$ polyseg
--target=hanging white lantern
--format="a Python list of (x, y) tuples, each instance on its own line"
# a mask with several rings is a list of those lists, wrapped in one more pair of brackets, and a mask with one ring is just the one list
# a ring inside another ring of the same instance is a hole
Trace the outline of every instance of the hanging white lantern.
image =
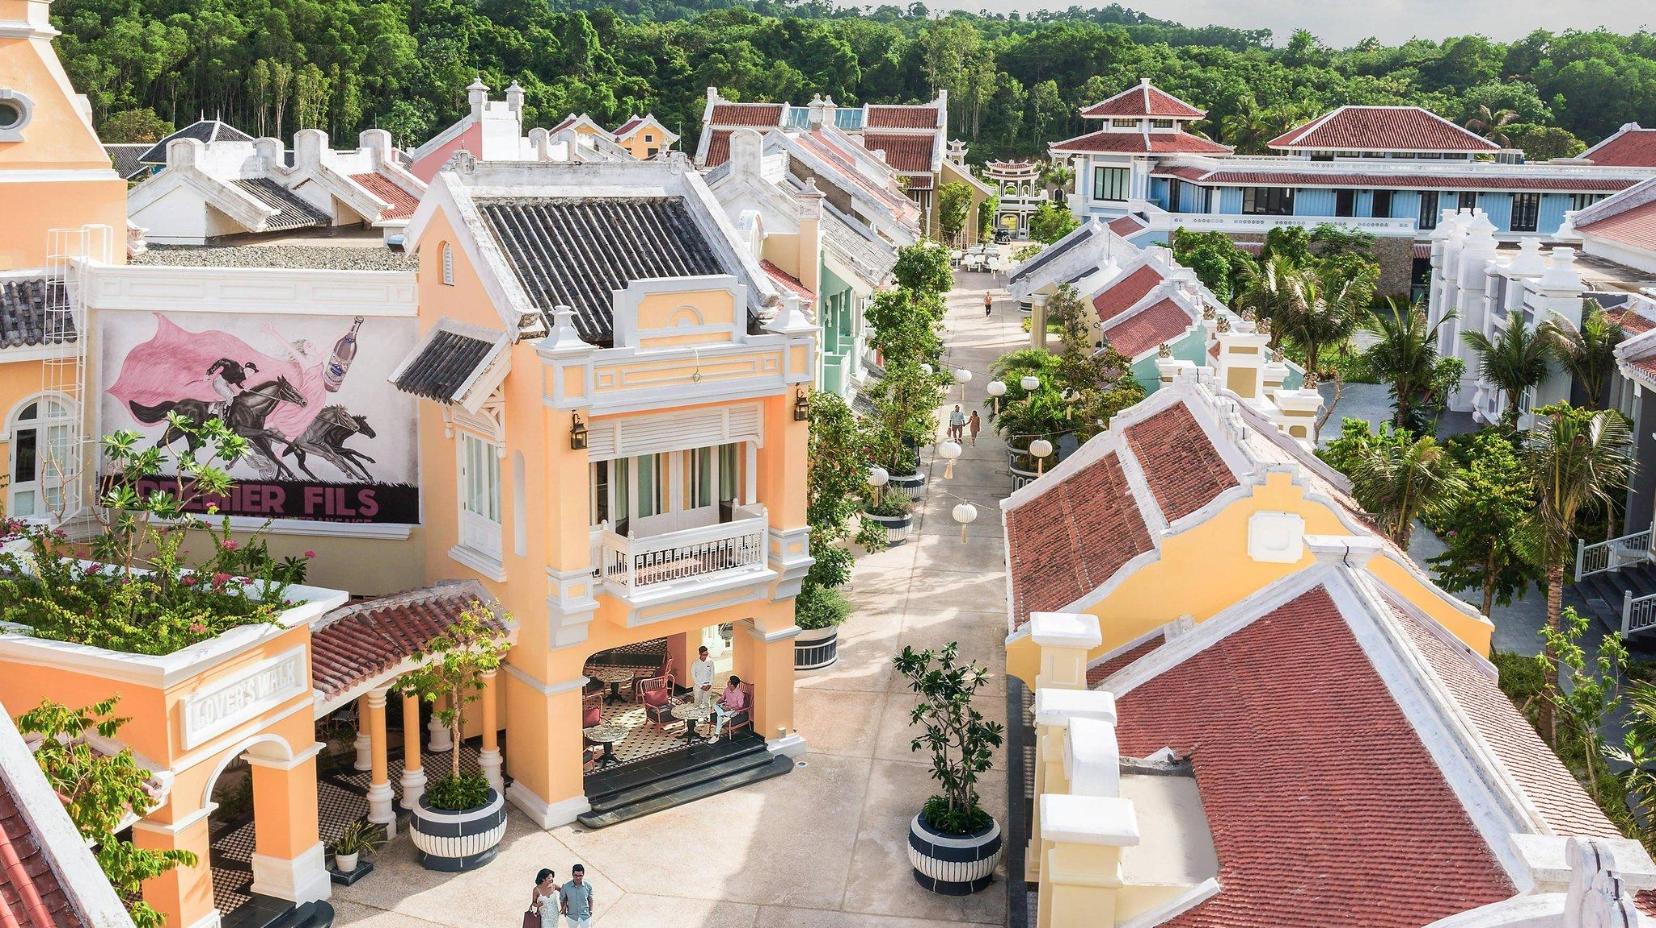
[(869, 486), (877, 488), (885, 486), (889, 481), (889, 472), (880, 466), (872, 466), (869, 471), (866, 479)]
[(998, 398), (1005, 394), (1007, 387), (1005, 383), (997, 379), (987, 383), (985, 387), (986, 392), (989, 396)]
[(975, 506), (967, 502), (962, 502), (953, 507), (952, 514), (955, 521), (961, 525), (961, 539), (963, 543), (967, 540), (967, 526), (977, 518), (978, 512)]
[(934, 369), (932, 365), (928, 363), (922, 363), (920, 366), (924, 374), (928, 376), (932, 375), (934, 373)]
[(1044, 473), (1044, 459), (1053, 453), (1053, 447), (1050, 441), (1043, 439), (1036, 439), (1029, 444), (1029, 453), (1037, 459), (1037, 475)]
[(962, 368), (955, 370), (953, 374), (955, 382), (959, 384), (965, 384), (971, 381), (973, 376), (970, 370)]
[(1033, 375), (1026, 375), (1020, 380), (1020, 384), (1023, 390), (1027, 392), (1037, 390), (1040, 386), (1040, 382), (1039, 378)]
[(938, 455), (946, 461), (944, 479), (952, 479), (955, 462), (961, 457), (963, 451), (961, 444), (952, 440), (947, 440), (938, 445), (937, 450)]

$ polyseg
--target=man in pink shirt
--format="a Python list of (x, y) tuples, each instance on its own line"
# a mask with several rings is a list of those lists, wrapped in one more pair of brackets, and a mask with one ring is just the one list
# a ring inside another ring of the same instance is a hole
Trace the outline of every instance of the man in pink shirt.
[(716, 742), (727, 723), (741, 724), (746, 721), (749, 708), (746, 695), (742, 688), (740, 678), (732, 674), (727, 686), (714, 708), (715, 721), (712, 733), (707, 740), (710, 745)]

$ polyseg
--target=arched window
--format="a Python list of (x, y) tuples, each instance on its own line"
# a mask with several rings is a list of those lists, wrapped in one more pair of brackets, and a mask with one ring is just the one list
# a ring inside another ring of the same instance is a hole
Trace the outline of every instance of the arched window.
[(441, 267), (441, 281), (443, 285), (454, 286), (454, 275), (452, 246), (447, 242), (442, 242), (439, 247)]
[(7, 473), (10, 478), (7, 490), (7, 513), (16, 517), (44, 517), (59, 507), (62, 500), (63, 473), (70, 465), (75, 427), (72, 405), (62, 396), (45, 394), (25, 400), (8, 420), (5, 436), (8, 446)]

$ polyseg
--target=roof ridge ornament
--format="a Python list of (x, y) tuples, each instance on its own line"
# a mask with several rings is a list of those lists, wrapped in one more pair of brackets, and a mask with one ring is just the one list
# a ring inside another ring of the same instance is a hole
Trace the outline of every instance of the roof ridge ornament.
[(581, 338), (573, 323), (575, 312), (571, 305), (559, 304), (553, 308), (554, 326), (548, 341), (543, 347), (543, 351), (559, 353), (593, 351), (596, 347)]

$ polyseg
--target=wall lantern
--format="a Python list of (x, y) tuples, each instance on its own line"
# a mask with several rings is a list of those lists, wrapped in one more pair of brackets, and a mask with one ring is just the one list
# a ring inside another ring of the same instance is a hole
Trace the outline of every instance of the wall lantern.
[(578, 412), (572, 412), (572, 420), (570, 436), (570, 446), (572, 450), (586, 450), (588, 446), (588, 430), (586, 425), (580, 417)]
[(809, 420), (810, 406), (809, 399), (806, 392), (802, 387), (796, 390), (795, 402), (793, 408), (793, 417), (795, 422), (803, 422)]

